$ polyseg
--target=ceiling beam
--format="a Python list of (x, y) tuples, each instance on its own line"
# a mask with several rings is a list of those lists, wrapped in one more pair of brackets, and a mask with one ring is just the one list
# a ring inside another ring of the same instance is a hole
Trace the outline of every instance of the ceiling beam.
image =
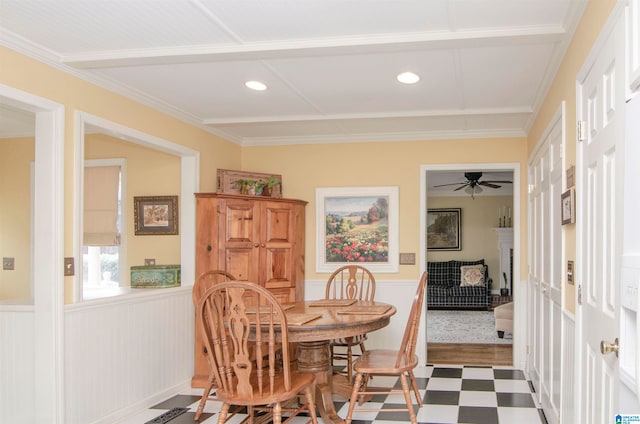
[(236, 124), (259, 123), (289, 122), (310, 121), (350, 120), (357, 119), (411, 118), (459, 116), (460, 117), (490, 115), (527, 115), (534, 112), (530, 107), (524, 106), (524, 107), (476, 109), (427, 110), (399, 112), (369, 113), (333, 114), (293, 115), (262, 116), (241, 118), (217, 118), (203, 119), (202, 123), (205, 125), (225, 125)]
[(389, 52), (423, 50), (443, 48), (468, 48), (505, 45), (538, 44), (561, 41), (566, 32), (561, 26), (539, 26), (535, 27), (484, 30), (421, 32), (398, 34), (374, 34), (348, 37), (296, 40), (287, 40), (238, 44), (215, 44), (143, 49), (125, 49), (64, 55), (61, 60), (64, 65), (86, 69), (163, 64), (188, 63), (242, 60), (261, 60), (355, 54), (372, 54)]

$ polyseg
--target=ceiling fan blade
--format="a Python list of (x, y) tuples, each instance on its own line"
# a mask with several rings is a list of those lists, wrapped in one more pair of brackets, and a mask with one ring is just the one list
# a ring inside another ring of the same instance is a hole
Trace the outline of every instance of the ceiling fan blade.
[(455, 191), (457, 191), (469, 186), (469, 184), (467, 183), (464, 184), (454, 190)]
[(512, 181), (500, 180), (487, 180), (489, 181), (484, 181), (482, 182), (495, 183), (512, 183)]
[(477, 184), (489, 187), (496, 189), (502, 187), (499, 185), (494, 184), (484, 181), (480, 182)]
[(439, 185), (432, 186), (435, 188), (449, 186), (464, 184), (466, 185), (468, 183), (462, 182), (458, 182), (460, 183), (455, 183)]

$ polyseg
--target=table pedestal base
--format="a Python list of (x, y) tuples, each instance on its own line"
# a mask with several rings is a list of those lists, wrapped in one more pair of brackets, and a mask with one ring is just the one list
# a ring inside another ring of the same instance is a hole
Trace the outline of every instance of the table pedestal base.
[(331, 365), (330, 341), (315, 341), (313, 342), (300, 342), (298, 346), (298, 369), (303, 372), (310, 372), (316, 375), (316, 405), (321, 417), (325, 423), (344, 423), (344, 420), (338, 416), (335, 407), (333, 400), (333, 371)]

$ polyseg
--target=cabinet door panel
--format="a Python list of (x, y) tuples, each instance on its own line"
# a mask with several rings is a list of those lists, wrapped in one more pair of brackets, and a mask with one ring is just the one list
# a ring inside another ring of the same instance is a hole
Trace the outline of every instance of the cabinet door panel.
[(266, 204), (263, 206), (264, 222), (264, 227), (262, 240), (266, 243), (292, 243), (293, 225), (293, 212), (291, 207), (283, 207), (277, 204)]
[(265, 287), (269, 288), (274, 287), (294, 287), (295, 283), (293, 280), (291, 258), (292, 256), (290, 247), (285, 246), (281, 247), (265, 248), (265, 259), (266, 265), (265, 270), (266, 272)]
[(267, 202), (262, 205), (263, 222), (263, 228), (261, 229), (263, 264), (265, 272), (265, 287), (295, 287), (295, 270), (292, 258), (293, 255), (292, 250), (295, 243), (294, 235), (295, 223), (295, 218), (294, 209), (288, 205), (286, 206), (271, 202)]
[(258, 204), (251, 201), (240, 201), (226, 200), (220, 202), (220, 256), (220, 263), (222, 268), (238, 279), (251, 281), (260, 284), (264, 284), (260, 280), (259, 269), (256, 265), (259, 261), (260, 248), (259, 239), (259, 221), (260, 217)]
[(237, 280), (246, 280), (260, 284), (259, 277), (255, 264), (258, 259), (259, 250), (251, 246), (244, 248), (230, 248), (228, 247), (224, 249), (224, 269), (233, 275)]
[(221, 206), (224, 210), (221, 217), (224, 221), (221, 224), (221, 228), (225, 228), (223, 241), (225, 244), (232, 243), (245, 243), (258, 242), (258, 227), (259, 213), (256, 213), (256, 208), (254, 202), (245, 202), (239, 203), (223, 202)]
[(270, 293), (272, 293), (279, 303), (285, 304), (288, 303), (292, 303), (296, 301), (295, 296), (295, 288), (276, 288), (274, 289), (269, 289)]

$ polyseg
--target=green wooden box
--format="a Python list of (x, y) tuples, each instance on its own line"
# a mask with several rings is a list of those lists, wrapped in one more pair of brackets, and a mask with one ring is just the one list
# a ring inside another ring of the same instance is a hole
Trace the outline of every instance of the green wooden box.
[(131, 266), (131, 288), (163, 288), (176, 287), (180, 286), (180, 265), (151, 265), (147, 266)]

